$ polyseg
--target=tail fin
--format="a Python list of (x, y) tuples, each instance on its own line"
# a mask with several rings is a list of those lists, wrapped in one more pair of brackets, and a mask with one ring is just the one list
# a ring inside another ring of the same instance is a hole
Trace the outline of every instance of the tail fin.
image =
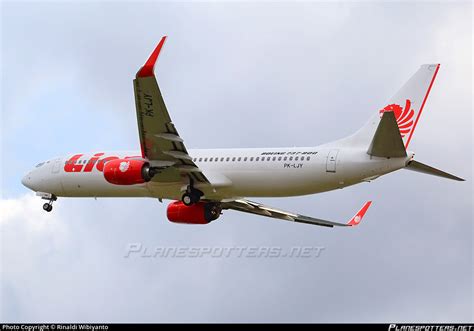
[(383, 114), (387, 112), (393, 112), (401, 135), (404, 146), (407, 148), (411, 140), (414, 131), (424, 107), (440, 66), (439, 64), (426, 64), (421, 66), (418, 70), (402, 87), (389, 101), (386, 106), (382, 108), (373, 115), (367, 124), (360, 129), (355, 134), (348, 138), (351, 144), (362, 145), (368, 146), (371, 142), (375, 134), (381, 120)]

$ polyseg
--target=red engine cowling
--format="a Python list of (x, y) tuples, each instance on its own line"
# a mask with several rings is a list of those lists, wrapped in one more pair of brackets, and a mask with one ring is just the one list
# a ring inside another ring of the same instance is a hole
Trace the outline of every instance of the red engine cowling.
[(142, 160), (128, 159), (115, 159), (117, 160), (112, 160), (105, 163), (103, 171), (103, 174), (106, 180), (110, 183), (118, 185), (127, 185), (140, 184), (149, 181), (150, 179), (147, 175), (149, 168), (148, 162)]
[(182, 201), (176, 201), (169, 204), (167, 208), (167, 216), (170, 221), (175, 223), (194, 224), (207, 224), (212, 221), (217, 219), (220, 215), (221, 209), (217, 203), (207, 202), (199, 202), (189, 206), (184, 205)]

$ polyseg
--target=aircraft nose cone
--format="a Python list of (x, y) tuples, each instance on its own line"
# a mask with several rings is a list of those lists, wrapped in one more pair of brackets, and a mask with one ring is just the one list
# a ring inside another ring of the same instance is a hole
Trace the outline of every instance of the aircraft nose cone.
[(32, 189), (31, 184), (31, 178), (30, 174), (25, 175), (22, 179), (21, 182), (25, 187), (26, 187), (30, 189)]

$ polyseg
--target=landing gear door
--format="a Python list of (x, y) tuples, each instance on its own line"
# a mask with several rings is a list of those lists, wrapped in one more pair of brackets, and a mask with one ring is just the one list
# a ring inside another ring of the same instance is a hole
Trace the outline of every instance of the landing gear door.
[(332, 150), (330, 150), (327, 156), (326, 169), (327, 172), (330, 172), (335, 173), (336, 171), (337, 160), (338, 150), (336, 149)]

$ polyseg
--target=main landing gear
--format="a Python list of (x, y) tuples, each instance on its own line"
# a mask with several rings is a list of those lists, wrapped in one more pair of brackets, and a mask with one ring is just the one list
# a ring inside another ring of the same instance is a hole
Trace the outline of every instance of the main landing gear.
[(54, 194), (44, 193), (37, 194), (39, 193), (36, 194), (42, 197), (41, 198), (45, 200), (49, 200), (48, 202), (43, 204), (43, 210), (45, 210), (47, 212), (51, 212), (53, 208), (52, 203), (57, 200), (57, 198)]
[(192, 178), (190, 178), (190, 183), (187, 188), (185, 193), (182, 195), (182, 199), (181, 199), (184, 205), (189, 206), (190, 206), (200, 201), (201, 196), (204, 196), (203, 192), (199, 190), (194, 188)]

